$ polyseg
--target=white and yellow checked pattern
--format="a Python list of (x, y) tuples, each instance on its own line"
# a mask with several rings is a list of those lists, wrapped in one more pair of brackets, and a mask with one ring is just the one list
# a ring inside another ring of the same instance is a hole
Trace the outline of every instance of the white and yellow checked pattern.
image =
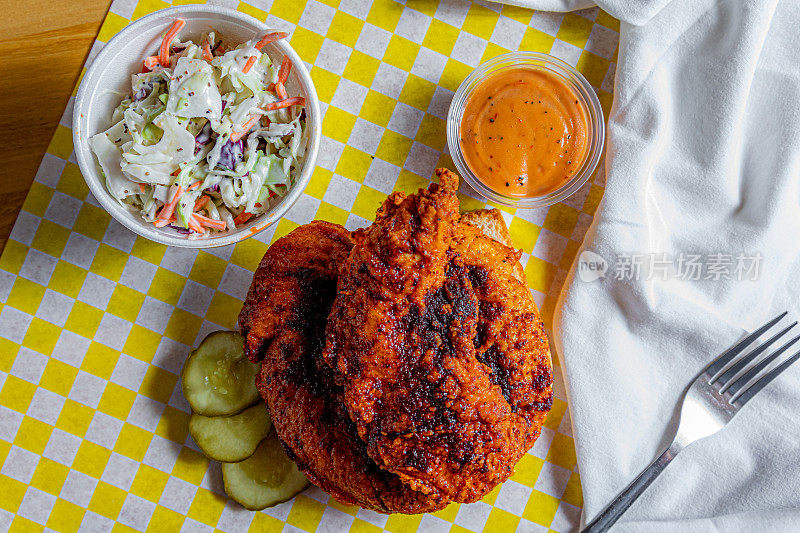
[[(224, 497), (219, 465), (205, 459), (187, 433), (189, 409), (181, 393), (178, 374), (188, 350), (210, 331), (233, 327), (253, 271), (271, 241), (314, 218), (341, 223), (352, 229), (367, 224), (386, 193), (423, 187), (436, 166), (454, 167), (446, 152), (445, 117), (454, 90), (475, 66), (492, 56), (518, 49), (551, 53), (578, 67), (597, 89), (606, 112), (610, 109), (618, 23), (598, 9), (566, 14), (541, 13), (483, 2), (416, 0), (253, 0), (220, 2), (265, 20), (272, 27), (292, 31), (291, 43), (310, 67), (325, 113), (319, 161), (311, 183), (295, 207), (275, 226), (233, 247), (202, 251), (167, 248), (136, 236), (112, 220), (91, 197), (75, 163), (71, 140), (69, 105), (47, 151), (0, 262), (0, 530), (135, 530), (310, 531), (565, 531), (575, 529), (583, 502), (563, 388), (556, 370), (556, 400), (540, 439), (519, 465), (515, 476), (477, 504), (453, 506), (429, 516), (386, 516), (339, 504), (314, 487), (288, 503), (257, 513), (244, 510)], [(597, 178), (565, 202), (546, 209), (505, 211), (506, 217), (546, 324), (550, 324), (556, 296), (603, 193), (602, 180)], [(91, 55), (131, 20), (169, 5), (159, 0), (116, 0), (103, 24)], [(465, 194), (461, 200), (468, 209), (485, 205)]]

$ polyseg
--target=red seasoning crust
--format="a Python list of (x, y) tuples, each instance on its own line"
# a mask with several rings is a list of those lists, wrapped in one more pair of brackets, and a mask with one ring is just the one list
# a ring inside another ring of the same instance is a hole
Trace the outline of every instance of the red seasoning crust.
[(459, 223), (458, 177), (444, 170), (437, 171), (441, 183), (408, 198), (398, 192), (387, 199), (372, 226), (355, 234), (356, 243), (340, 272), (336, 299), (328, 319), (324, 355), (344, 393), (344, 403), (369, 454), (381, 468), (397, 473), (406, 484), (427, 494), (459, 502), (475, 502), (512, 474), (515, 465), (535, 441), (552, 402), (552, 375), (546, 334), (529, 291), (514, 275), (517, 252), (485, 236), (472, 225)]
[(513, 474), (514, 466), (535, 441), (552, 402), (552, 375), (546, 334), (529, 291), (514, 275), (519, 253), (484, 235), (478, 227), (459, 221), (456, 176), (439, 169), (440, 183), (409, 197), (397, 192), (385, 200), (373, 225), (352, 235), (339, 226), (318, 221), (301, 227), (275, 243), (262, 260), (239, 318), (250, 360), (265, 359), (256, 384), (269, 405), (275, 427), (288, 452), (310, 480), (342, 502), (384, 512), (421, 513), (443, 508), (451, 501), (472, 503)]

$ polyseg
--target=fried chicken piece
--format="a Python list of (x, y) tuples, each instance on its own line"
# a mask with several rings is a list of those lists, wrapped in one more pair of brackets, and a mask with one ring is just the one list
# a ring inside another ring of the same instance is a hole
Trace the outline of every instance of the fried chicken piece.
[(343, 390), (333, 382), (331, 370), (321, 358), (327, 316), (334, 299), (339, 268), (352, 247), (350, 233), (340, 226), (323, 222), (313, 222), (298, 228), (272, 245), (259, 266), (239, 318), (240, 327), (246, 337), (245, 351), (253, 362), (264, 359), (255, 385), (269, 406), (276, 431), (288, 454), (312, 482), (345, 504), (357, 504), (377, 511), (415, 513), (432, 511), (444, 507), (446, 500), (421, 493), (402, 483), (398, 476), (379, 468), (368, 455), (341, 400)]
[(350, 232), (338, 225), (320, 221), (316, 221), (299, 227), (287, 236), (277, 240), (267, 251), (255, 273), (238, 320), (242, 333), (245, 337), (245, 353), (253, 363), (261, 360), (268, 345), (273, 339), (288, 330), (303, 333), (311, 330), (326, 319), (330, 305), (335, 295), (339, 267), (349, 254), (353, 244)]
[(552, 402), (552, 376), (546, 334), (528, 289), (513, 276), (519, 253), (483, 235), (475, 226), (459, 222), (456, 175), (437, 169), (440, 183), (407, 198), (402, 192), (391, 195), (380, 209), (373, 225), (354, 234), (355, 245), (341, 267), (336, 298), (328, 318), (324, 355), (337, 385), (343, 388), (343, 402), (369, 455), (380, 468), (398, 474), (403, 483), (434, 498), (463, 502), (475, 502), (511, 475), (515, 464), (534, 442)]

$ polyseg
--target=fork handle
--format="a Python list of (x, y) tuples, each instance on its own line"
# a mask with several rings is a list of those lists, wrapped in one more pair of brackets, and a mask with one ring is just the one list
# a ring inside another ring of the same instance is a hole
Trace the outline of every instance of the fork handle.
[(673, 441), (668, 448), (635, 479), (584, 529), (581, 533), (601, 533), (609, 530), (615, 523), (674, 458), (682, 447), (677, 442)]

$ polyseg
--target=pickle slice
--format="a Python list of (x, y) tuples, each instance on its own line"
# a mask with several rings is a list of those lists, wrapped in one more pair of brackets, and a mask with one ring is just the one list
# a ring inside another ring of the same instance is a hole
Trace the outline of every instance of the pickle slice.
[(287, 501), (301, 492), (311, 484), (297, 468), (294, 462), (287, 457), (273, 428), (269, 434), (257, 447), (253, 455), (240, 462), (234, 463), (222, 463), (224, 487), (228, 496), (249, 510), (260, 510)]
[(209, 417), (196, 414), (192, 414), (189, 424), (189, 431), (192, 437), (206, 456), (210, 459), (222, 462), (237, 462), (245, 459), (253, 454), (257, 446), (267, 435), (272, 425), (268, 410), (264, 402), (260, 402), (236, 415), (225, 417)]
[(236, 332), (219, 331), (209, 334), (196, 349), (189, 354), (182, 370), (182, 387), (184, 395), (195, 413), (206, 416), (227, 416), (239, 413), (247, 407), (254, 404), (260, 397), (255, 385), (255, 376), (259, 368), (257, 364), (253, 364), (243, 355), (243, 338)]

